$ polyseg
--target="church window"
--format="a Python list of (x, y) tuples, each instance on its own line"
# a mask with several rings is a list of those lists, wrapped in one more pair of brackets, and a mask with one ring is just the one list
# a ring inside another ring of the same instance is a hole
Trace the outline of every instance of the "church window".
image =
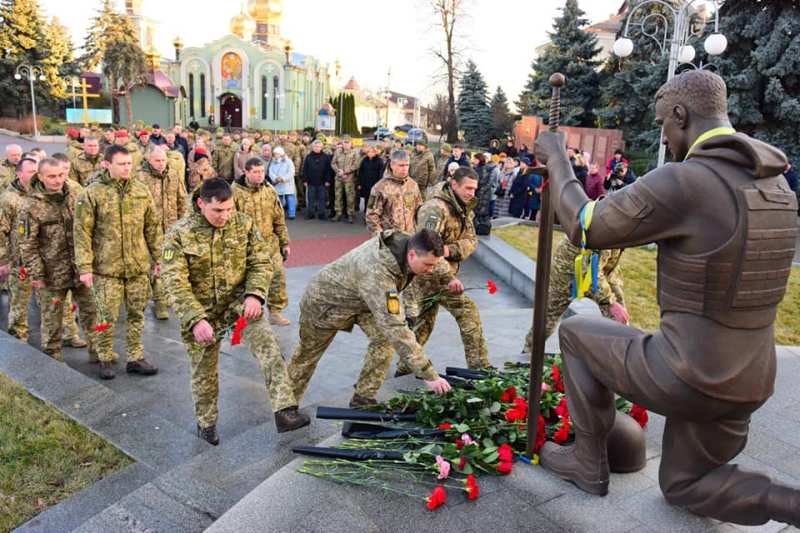
[(261, 102), (261, 120), (268, 120), (268, 92), (267, 77), (262, 75), (261, 80), (261, 91), (262, 95)]
[(278, 100), (279, 84), (279, 80), (278, 76), (273, 76), (273, 88), (272, 92), (273, 98), (273, 120), (278, 119)]
[(205, 74), (200, 74), (200, 117), (206, 117), (206, 93)]
[(195, 100), (194, 81), (194, 77), (193, 73), (188, 75), (189, 95), (189, 113), (190, 117), (196, 117), (195, 110)]

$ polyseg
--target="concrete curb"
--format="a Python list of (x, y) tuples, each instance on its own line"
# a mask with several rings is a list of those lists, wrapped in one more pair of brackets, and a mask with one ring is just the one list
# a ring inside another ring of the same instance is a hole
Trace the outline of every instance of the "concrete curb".
[(2, 134), (14, 137), (19, 137), (28, 141), (51, 144), (58, 143), (66, 143), (66, 135), (39, 135), (38, 139), (31, 135), (24, 135), (18, 132), (1, 128), (0, 129), (0, 134)]
[[(535, 282), (535, 267), (536, 263), (521, 252), (501, 239), (490, 235), (479, 237), (479, 244), (472, 256), (499, 279), (512, 287), (529, 301), (533, 301)], [(502, 219), (498, 219), (494, 223), (499, 227), (507, 226), (516, 224)]]

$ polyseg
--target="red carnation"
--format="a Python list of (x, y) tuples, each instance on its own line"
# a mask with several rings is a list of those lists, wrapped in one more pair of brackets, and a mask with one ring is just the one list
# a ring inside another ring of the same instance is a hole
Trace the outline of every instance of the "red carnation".
[(501, 397), (501, 401), (505, 403), (512, 403), (517, 396), (517, 389), (513, 386), (509, 386), (503, 393)]
[(242, 332), (247, 326), (247, 320), (244, 316), (240, 316), (236, 321), (231, 339), (231, 345), (237, 345), (241, 343), (241, 336)]
[(556, 431), (553, 437), (553, 441), (558, 444), (562, 444), (568, 439), (570, 431), (570, 424), (569, 417), (567, 416), (562, 419), (562, 423), (560, 428)]
[(61, 304), (61, 300), (57, 298), (53, 298), (52, 300), (52, 304), (57, 306)]
[(95, 326), (95, 331), (100, 332), (104, 332), (110, 328), (111, 328), (112, 324), (108, 322), (104, 322)]
[(490, 295), (492, 295), (496, 293), (498, 289), (497, 286), (493, 280), (489, 279), (488, 281), (487, 279), (487, 288)]
[(447, 495), (444, 486), (436, 486), (433, 490), (430, 496), (426, 498), (427, 504), (427, 508), (432, 511), (436, 509), (445, 503)]
[(509, 422), (515, 422), (519, 420), (523, 420), (527, 417), (525, 413), (516, 408), (511, 408), (506, 411), (505, 416), (505, 420)]
[(511, 462), (513, 458), (513, 451), (509, 444), (505, 443), (499, 447), (498, 452), (499, 460), (502, 462)]
[(466, 462), (466, 458), (463, 456), (462, 455), (459, 461), (458, 468), (459, 470), (463, 470), (465, 466)]
[(472, 474), (468, 474), (466, 482), (467, 486), (470, 486), (477, 485), (476, 481), (476, 477)]
[(19, 269), (18, 274), (18, 278), (20, 282), (24, 282), (27, 278), (28, 277), (28, 273), (24, 266), (20, 266)]
[(475, 480), (474, 476), (470, 474), (467, 479), (466, 488), (468, 500), (472, 501), (477, 500), (480, 494), (480, 489)]
[(441, 423), (438, 427), (439, 430), (448, 430), (452, 428), (452, 424), (447, 422), (443, 422), (445, 423)]
[(461, 450), (464, 446), (464, 444), (460, 436), (455, 440), (455, 444), (458, 450)]
[(496, 468), (497, 472), (503, 475), (507, 475), (511, 473), (513, 466), (514, 465), (510, 462), (500, 462)]
[(555, 389), (559, 392), (564, 392), (564, 387), (559, 368), (557, 365), (553, 365), (552, 370), (552, 377)]
[(561, 398), (561, 400), (558, 406), (554, 410), (557, 415), (562, 418), (570, 416), (569, 414), (566, 396)]
[(78, 308), (77, 305), (78, 304), (72, 303), (71, 308), (71, 310), (73, 313), (77, 311)]
[(630, 416), (636, 420), (643, 429), (648, 424), (649, 416), (647, 410), (641, 406), (634, 403), (630, 411)]

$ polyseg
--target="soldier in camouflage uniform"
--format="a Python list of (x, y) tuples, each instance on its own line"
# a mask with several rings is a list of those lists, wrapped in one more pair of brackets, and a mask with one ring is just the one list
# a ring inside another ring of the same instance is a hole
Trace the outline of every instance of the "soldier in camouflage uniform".
[[(156, 213), (163, 233), (166, 234), (170, 227), (187, 213), (189, 205), (183, 177), (175, 170), (168, 165), (166, 153), (162, 147), (152, 146), (137, 173), (137, 178), (147, 186), (154, 201)], [(167, 320), (169, 316), (169, 309), (168, 298), (161, 277), (153, 275), (150, 279), (154, 305), (153, 313), (158, 320)]]
[(264, 241), (272, 263), (272, 277), (269, 289), (268, 306), (270, 313), (269, 322), (274, 325), (285, 326), (291, 323), (281, 312), (289, 305), (286, 287), (286, 275), (283, 263), (290, 253), (289, 238), (284, 212), (275, 189), (265, 182), (265, 166), (262, 159), (254, 157), (245, 163), (245, 174), (234, 183), (233, 190), (236, 209), (250, 216), (255, 223)]
[(142, 341), (145, 308), (150, 298), (149, 273), (159, 275), (163, 234), (156, 207), (147, 186), (131, 176), (132, 158), (126, 148), (114, 146), (108, 149), (104, 157), (108, 165), (80, 195), (77, 203), (74, 226), (75, 260), (82, 282), (87, 288), (95, 287), (97, 298), (97, 312), (101, 320), (110, 322), (110, 327), (96, 336), (101, 379), (113, 379), (115, 375), (113, 368), (114, 354), (113, 350), (114, 326), (118, 319), (120, 306), (124, 300), (127, 314), (126, 318), (127, 372), (151, 375), (157, 373), (157, 368), (145, 360)]
[(234, 160), (238, 147), (232, 143), (231, 135), (225, 133), (222, 137), (222, 142), (216, 144), (213, 154), (213, 159), (212, 164), (218, 176), (224, 178), (230, 182), (235, 178)]
[(392, 154), (393, 158), (382, 179), (374, 185), (367, 203), (366, 221), (367, 229), (374, 234), (380, 233), (384, 230), (395, 229), (409, 234), (414, 232), (414, 217), (418, 208), (422, 205), (422, 199), (419, 188), (414, 180), (409, 177), (409, 159), (405, 151), (396, 151)]
[[(482, 325), (477, 305), (465, 294), (463, 285), (457, 276), (461, 263), (473, 253), (478, 243), (474, 229), (473, 214), (474, 199), (478, 178), (472, 169), (460, 168), (455, 174), (452, 180), (441, 186), (433, 196), (422, 205), (417, 214), (417, 229), (427, 228), (439, 234), (445, 246), (445, 254), (432, 274), (417, 277), (406, 295), (410, 309), (418, 308), (419, 316), (413, 317), (416, 336), (421, 345), (425, 345), (432, 332), (440, 304), (454, 317), (460, 329), (467, 366), (474, 369), (490, 367), (487, 343), (482, 330)], [(439, 300), (423, 308), (423, 299), (441, 293)], [(410, 369), (400, 364), (397, 375), (409, 373)]]
[(219, 389), (218, 363), (221, 340), (242, 316), (248, 321), (241, 338), (259, 362), (263, 373), (278, 432), (294, 430), (309, 424), (309, 418), (298, 412), (296, 400), (279, 346), (269, 326), (262, 316), (262, 306), (267, 298), (272, 270), (270, 255), (254, 221), (244, 213), (235, 210), (232, 190), (224, 179), (214, 178), (203, 183), (194, 195), (193, 213), (176, 224), (167, 235), (163, 259), (165, 279), (181, 324), (182, 336), (190, 357), (191, 385), (195, 408), (198, 436), (215, 445), (220, 441), (216, 431)]
[(433, 155), (429, 150), (425, 141), (418, 141), (415, 148), (415, 151), (411, 157), (410, 175), (416, 182), (419, 187), (421, 194), (425, 196), (429, 188), (436, 184), (438, 180), (436, 173), (436, 166)]
[(16, 168), (18, 163), (22, 157), (23, 151), (21, 146), (17, 144), (11, 144), (6, 146), (5, 151), (6, 156), (0, 163), (0, 191), (4, 190), (16, 177), (17, 170)]
[(73, 128), (67, 128), (65, 132), (67, 139), (67, 145), (64, 151), (65, 154), (71, 159), (78, 155), (83, 149), (80, 139), (80, 135), (79, 131)]
[(28, 340), (28, 309), (32, 293), (32, 287), (26, 270), (20, 260), (18, 243), (21, 236), (19, 229), (24, 233), (24, 227), (19, 228), (17, 223), (19, 213), (23, 206), (24, 198), (28, 193), (31, 180), (36, 172), (37, 164), (33, 159), (24, 158), (17, 163), (16, 177), (0, 196), (0, 278), (8, 278), (9, 297), (8, 333), (25, 342)]
[(80, 185), (67, 179), (68, 172), (57, 160), (48, 158), (40, 162), (38, 174), (32, 181), (19, 218), (19, 226), (25, 230), (20, 238), (19, 245), (22, 263), (26, 266), (32, 287), (36, 289), (41, 310), (41, 344), (43, 352), (62, 362), (62, 337), (64, 333), (65, 309), (70, 292), (79, 309), (80, 320), (88, 338), (90, 361), (98, 362), (94, 343), (95, 311), (91, 291), (79, 282), (77, 269), (73, 259), (73, 216), (78, 194), (82, 189)]
[[(562, 237), (553, 256), (548, 293), (548, 305), (546, 315), (545, 338), (549, 338), (560, 318), (567, 309), (572, 298), (572, 290), (575, 272), (575, 260), (580, 254), (580, 248), (571, 243), (568, 238)], [(585, 296), (596, 302), (605, 317), (627, 324), (630, 318), (624, 304), (623, 277), (620, 262), (623, 249), (600, 250), (597, 277), (597, 292), (588, 291)], [(526, 336), (523, 352), (530, 354), (532, 350), (533, 333), (531, 328)]]
[(101, 169), (102, 157), (98, 140), (93, 137), (87, 137), (84, 141), (83, 150), (77, 153), (71, 160), (70, 178), (82, 186), (88, 185), (90, 176)]
[(431, 272), (443, 253), (441, 240), (434, 232), (424, 231), (412, 236), (388, 229), (322, 269), (309, 283), (300, 303), (299, 343), (288, 366), (288, 373), (294, 385), (295, 397), (300, 401), (322, 355), (339, 331), (350, 332), (356, 323), (370, 340), (369, 352), (375, 356), (365, 360), (350, 406), (357, 407), (376, 403), (375, 397), (388, 372), (394, 351), (431, 389), (440, 394), (449, 390), (449, 384), (439, 376), (406, 323), (405, 315), (399, 297), (400, 293), (416, 275)]
[(331, 165), (336, 174), (335, 181), (335, 207), (336, 217), (335, 221), (340, 221), (344, 220), (346, 206), (347, 218), (350, 223), (354, 223), (355, 205), (355, 194), (356, 180), (355, 173), (358, 168), (359, 156), (358, 151), (353, 149), (350, 137), (345, 136), (343, 140), (342, 148), (335, 153), (332, 160)]

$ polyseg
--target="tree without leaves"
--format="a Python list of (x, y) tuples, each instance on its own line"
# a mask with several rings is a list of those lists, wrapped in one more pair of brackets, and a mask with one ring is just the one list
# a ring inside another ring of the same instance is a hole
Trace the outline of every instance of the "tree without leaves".
[(447, 136), (447, 142), (453, 143), (458, 141), (458, 127), (456, 110), (455, 86), (458, 76), (460, 57), (460, 50), (456, 47), (457, 31), (460, 26), (460, 22), (466, 15), (466, 0), (429, 0), (429, 5), (434, 18), (434, 26), (443, 32), (444, 40), (443, 48), (438, 50), (434, 49), (430, 51), (441, 61), (446, 74), (448, 115), (444, 126)]
[(577, 0), (566, 0), (566, 5), (561, 9), (562, 15), (554, 20), (553, 32), (549, 34), (551, 42), (542, 55), (533, 62), (533, 69), (516, 105), (523, 114), (532, 114), (547, 119), (549, 115), (549, 101), (551, 93), (549, 78), (554, 72), (562, 72), (566, 77), (567, 83), (561, 91), (562, 111), (562, 125), (595, 127), (594, 110), (599, 102), (599, 77), (597, 70), (599, 63), (594, 59), (601, 50), (594, 35), (582, 30), (590, 22), (584, 17), (585, 13), (578, 7)]
[(514, 120), (510, 113), (507, 98), (502, 88), (498, 86), (490, 104), (490, 109), (492, 125), (491, 137), (499, 139), (510, 134), (513, 127)]
[(458, 102), (458, 118), (460, 126), (464, 133), (465, 139), (471, 146), (487, 146), (492, 126), (492, 119), (488, 103), (487, 85), (474, 62), (470, 60), (467, 63), (465, 72), (461, 78)]

